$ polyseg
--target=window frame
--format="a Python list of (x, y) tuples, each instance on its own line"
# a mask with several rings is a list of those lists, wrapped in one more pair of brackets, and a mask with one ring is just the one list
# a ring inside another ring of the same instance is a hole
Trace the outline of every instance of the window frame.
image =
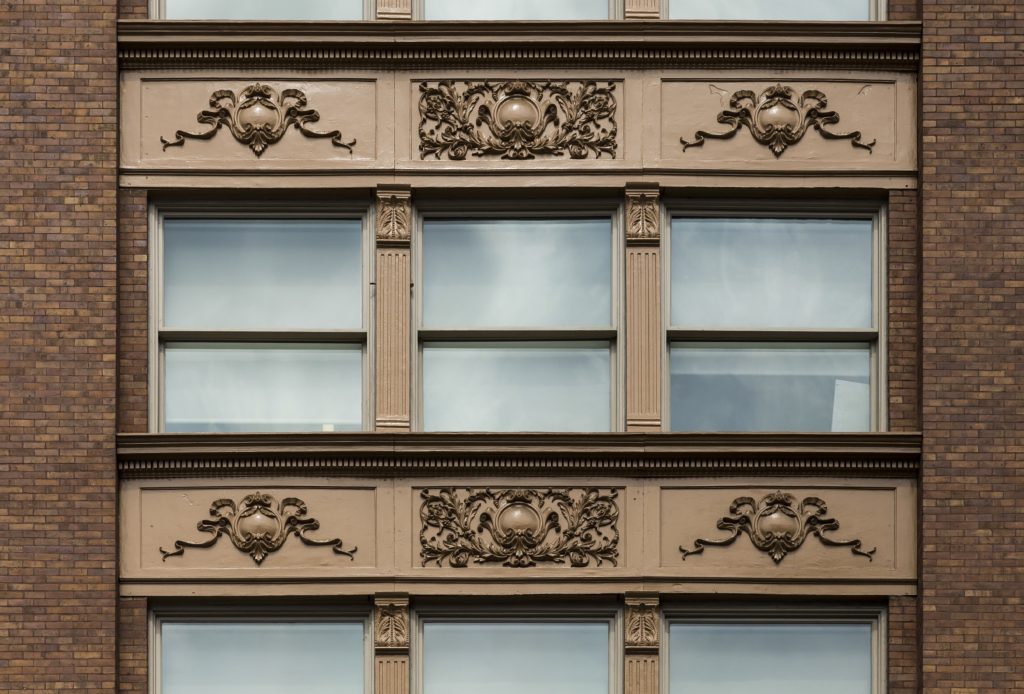
[[(332, 203), (265, 203), (252, 201), (244, 203), (165, 203), (153, 202), (149, 205), (148, 320), (149, 363), (148, 376), (149, 398), (148, 426), (150, 433), (165, 433), (165, 347), (168, 342), (260, 344), (271, 343), (352, 344), (361, 345), (361, 431), (372, 430), (374, 398), (374, 333), (373, 290), (375, 281), (373, 257), (375, 244), (368, 205), (356, 201)], [(164, 309), (164, 221), (174, 219), (252, 219), (256, 220), (275, 219), (291, 220), (310, 219), (358, 220), (360, 224), (360, 264), (362, 276), (360, 292), (361, 327), (357, 329), (323, 329), (289, 330), (260, 329), (220, 330), (209, 329), (181, 330), (168, 329), (163, 325)], [(199, 432), (172, 432), (176, 434), (186, 434)], [(282, 431), (277, 433), (299, 433)]]
[[(517, 200), (458, 202), (451, 201), (421, 202), (413, 205), (412, 254), (413, 287), (411, 345), (413, 355), (412, 378), (414, 393), (411, 399), (411, 425), (413, 431), (423, 431), (424, 394), (423, 379), (423, 345), (429, 342), (550, 342), (605, 341), (609, 343), (610, 383), (610, 419), (608, 432), (623, 431), (625, 399), (625, 351), (623, 347), (625, 319), (625, 272), (624, 203), (604, 197), (590, 200), (569, 198), (531, 203), (524, 208), (516, 206)], [(432, 219), (503, 220), (605, 218), (609, 218), (611, 229), (611, 306), (610, 327), (606, 329), (526, 327), (518, 328), (423, 328), (423, 239), (424, 221)], [(475, 433), (467, 430), (457, 430), (461, 433)]]
[(151, 608), (148, 615), (148, 691), (152, 694), (162, 694), (162, 627), (165, 622), (184, 623), (246, 623), (269, 624), (334, 622), (361, 624), (363, 633), (363, 694), (374, 694), (373, 612), (367, 606), (354, 604), (316, 605), (312, 604), (280, 605), (261, 604), (258, 610), (252, 610), (253, 604), (233, 602), (231, 604), (209, 605), (158, 605)]
[[(884, 201), (867, 200), (835, 201), (793, 200), (772, 201), (756, 199), (681, 200), (671, 198), (665, 201), (662, 276), (662, 324), (665, 328), (662, 344), (662, 425), (663, 431), (672, 432), (671, 351), (673, 343), (720, 342), (778, 344), (809, 343), (848, 344), (869, 343), (869, 399), (871, 407), (868, 432), (884, 432), (888, 430), (888, 375), (887, 334), (888, 310), (887, 205)], [(870, 220), (872, 224), (871, 295), (872, 328), (856, 329), (773, 328), (729, 329), (673, 326), (671, 322), (672, 296), (672, 222), (681, 217), (702, 218), (713, 217), (755, 219), (849, 219)]]
[(871, 694), (886, 694), (888, 665), (887, 660), (887, 606), (871, 604), (841, 604), (818, 602), (799, 604), (777, 602), (773, 604), (752, 602), (748, 603), (730, 603), (718, 605), (670, 603), (663, 606), (659, 658), (661, 665), (660, 694), (671, 694), (671, 654), (670, 633), (672, 624), (776, 624), (780, 625), (867, 624), (871, 626)]
[(292, 20), (264, 19), (170, 19), (166, 18), (166, 0), (149, 0), (148, 15), (150, 19), (177, 22), (204, 21), (209, 22), (217, 22), (221, 21), (232, 22), (307, 22), (311, 21), (316, 22), (327, 21), (336, 22), (369, 21), (376, 19), (376, 0), (362, 0), (362, 18), (357, 20), (332, 20), (324, 19)]
[(536, 602), (523, 603), (509, 599), (493, 599), (485, 603), (433, 602), (419, 599), (416, 606), (410, 609), (411, 630), (410, 669), (410, 694), (424, 694), (424, 624), (430, 622), (457, 623), (492, 623), (496, 622), (519, 623), (607, 623), (609, 630), (609, 694), (624, 694), (625, 656), (623, 634), (623, 610), (621, 606), (608, 602), (586, 602), (576, 603), (561, 601), (547, 605)]

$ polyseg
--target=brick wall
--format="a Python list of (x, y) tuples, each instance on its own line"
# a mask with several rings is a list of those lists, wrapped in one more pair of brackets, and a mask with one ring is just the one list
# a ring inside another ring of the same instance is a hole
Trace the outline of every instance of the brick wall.
[(148, 4), (148, 0), (119, 0), (119, 17), (122, 19), (147, 19), (149, 14)]
[(967, 6), (953, 0), (923, 0), (924, 36), (922, 76), (923, 180), (923, 429), (925, 434), (922, 485), (923, 691), (972, 693), (1024, 691), (1024, 455), (1022, 391), (1024, 350), (1024, 179), (1024, 111), (1021, 49), (1024, 21), (1019, 2), (984, 2)]
[(148, 419), (148, 233), (146, 190), (120, 189), (118, 250), (120, 261), (118, 282), (119, 302), (118, 328), (119, 332), (118, 355), (118, 406), (119, 428), (121, 432), (138, 433), (147, 431)]
[(888, 7), (888, 20), (894, 20), (907, 21), (920, 19), (920, 0), (889, 0)]
[(894, 597), (889, 600), (887, 620), (888, 653), (888, 687), (887, 694), (913, 694), (919, 691), (917, 634), (918, 620), (918, 605), (916, 597)]
[(119, 603), (119, 684), (118, 693), (123, 694), (135, 692), (145, 694), (148, 690), (148, 610), (146, 598), (122, 598)]
[(918, 431), (920, 427), (918, 395), (919, 381), (918, 313), (919, 309), (918, 252), (918, 191), (891, 191), (889, 196), (887, 233), (888, 277), (888, 345), (889, 429), (895, 431)]
[(115, 427), (116, 189), (117, 76), (114, 24), (117, 9), (114, 0), (81, 0), (59, 4), (37, 0), (0, 3), (0, 117), (3, 145), (0, 149), (0, 328), (0, 691), (113, 690), (115, 685), (116, 487), (113, 441)]

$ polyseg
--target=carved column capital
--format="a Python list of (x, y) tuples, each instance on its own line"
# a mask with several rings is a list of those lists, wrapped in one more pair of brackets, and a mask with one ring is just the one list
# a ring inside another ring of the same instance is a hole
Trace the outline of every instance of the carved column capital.
[(376, 240), (378, 246), (397, 246), (408, 247), (411, 239), (411, 192), (409, 186), (379, 186), (376, 193)]
[(660, 641), (660, 620), (659, 599), (656, 593), (627, 593), (625, 597), (625, 634), (624, 645), (627, 653), (657, 653)]
[(627, 245), (660, 245), (660, 189), (657, 184), (643, 183), (627, 183), (625, 188), (626, 202), (626, 239)]
[(374, 597), (374, 648), (377, 653), (385, 653), (398, 654), (407, 653), (409, 649), (409, 600), (408, 595), (381, 594)]

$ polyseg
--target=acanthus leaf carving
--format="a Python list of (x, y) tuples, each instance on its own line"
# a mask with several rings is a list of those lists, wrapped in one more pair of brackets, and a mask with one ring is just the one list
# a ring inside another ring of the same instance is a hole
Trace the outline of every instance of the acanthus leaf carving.
[(411, 216), (409, 195), (400, 195), (381, 193), (377, 199), (377, 220), (376, 237), (379, 242), (406, 242), (410, 240), (411, 236), (410, 218)]
[(375, 649), (407, 649), (409, 645), (408, 616), (408, 604), (399, 604), (392, 602), (378, 604), (376, 610), (375, 641)]
[(478, 564), (499, 562), (506, 567), (525, 568), (541, 563), (568, 564), (573, 567), (589, 566), (592, 560), (599, 566), (606, 562), (617, 566), (619, 540), (617, 490), (579, 489), (521, 489), (483, 490), (445, 488), (434, 491), (425, 488), (421, 493), (421, 557), (424, 566), (432, 562), (457, 568), (467, 567), (470, 561)]
[(680, 138), (684, 153), (687, 148), (703, 146), (706, 138), (730, 139), (745, 125), (757, 143), (768, 146), (777, 159), (789, 147), (798, 143), (811, 127), (826, 139), (848, 140), (853, 147), (865, 149), (870, 153), (876, 141), (862, 142), (862, 132), (836, 133), (826, 128), (839, 122), (840, 118), (836, 112), (827, 110), (828, 103), (826, 95), (818, 90), (805, 90), (797, 100), (793, 88), (777, 84), (764, 90), (759, 94), (749, 90), (739, 90), (732, 94), (729, 101), (730, 109), (724, 110), (716, 117), (719, 123), (730, 126), (729, 130), (719, 133), (697, 130), (692, 141)]
[(201, 532), (212, 534), (209, 539), (197, 541), (175, 540), (173, 550), (169, 551), (159, 548), (165, 562), (168, 557), (182, 555), (186, 548), (206, 548), (214, 546), (222, 535), (228, 537), (237, 549), (250, 555), (258, 566), (268, 555), (279, 550), (285, 543), (289, 536), (294, 535), (304, 544), (310, 546), (330, 546), (334, 552), (353, 559), (357, 548), (344, 549), (341, 538), (321, 540), (306, 535), (321, 528), (318, 520), (306, 517), (307, 507), (304, 501), (295, 497), (284, 498), (275, 507), (273, 496), (259, 492), (245, 496), (238, 505), (231, 499), (224, 498), (213, 501), (209, 513), (214, 518), (199, 521), (196, 528)]
[(751, 497), (739, 497), (730, 504), (729, 515), (718, 520), (717, 527), (731, 533), (723, 539), (695, 539), (693, 549), (679, 548), (685, 561), (688, 556), (701, 554), (707, 546), (726, 546), (732, 544), (741, 533), (746, 534), (758, 550), (768, 553), (777, 565), (787, 554), (800, 548), (809, 535), (815, 536), (825, 545), (839, 547), (849, 547), (853, 554), (867, 557), (870, 562), (877, 548), (864, 551), (861, 539), (837, 540), (825, 534), (839, 529), (838, 521), (826, 516), (828, 510), (825, 502), (818, 497), (808, 496), (797, 504), (795, 496), (778, 490), (756, 501)]
[(659, 642), (659, 632), (658, 609), (657, 601), (640, 600), (634, 601), (627, 600), (625, 628), (625, 648), (630, 649), (657, 649)]
[(499, 82), (463, 82), (460, 86), (452, 79), (434, 83), (421, 82), (419, 105), (419, 149), (422, 160), (431, 155), (438, 159), (463, 160), (471, 153), (477, 157), (500, 155), (503, 160), (528, 160), (540, 156), (561, 156), (567, 153), (571, 159), (599, 158), (603, 153), (615, 157), (617, 145), (616, 100), (612, 81), (600, 86), (594, 81), (572, 82), (537, 82), (518, 80)]
[(319, 111), (307, 108), (307, 96), (299, 89), (285, 89), (279, 92), (270, 86), (255, 82), (241, 91), (237, 97), (231, 89), (214, 91), (209, 100), (210, 109), (201, 111), (196, 118), (199, 123), (210, 126), (209, 130), (198, 132), (177, 130), (172, 140), (160, 137), (164, 150), (172, 146), (184, 146), (186, 138), (209, 140), (223, 127), (227, 127), (236, 140), (249, 146), (256, 156), (260, 157), (269, 145), (279, 142), (290, 127), (294, 127), (307, 137), (318, 138), (329, 138), (334, 146), (343, 148), (351, 152), (356, 140), (345, 142), (339, 130), (324, 132), (311, 129), (310, 125), (320, 120)]

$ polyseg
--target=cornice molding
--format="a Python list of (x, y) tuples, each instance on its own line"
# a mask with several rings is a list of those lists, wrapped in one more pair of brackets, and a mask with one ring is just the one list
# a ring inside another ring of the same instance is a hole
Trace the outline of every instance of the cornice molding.
[(244, 476), (416, 476), (431, 477), (461, 475), (620, 475), (634, 477), (732, 475), (805, 475), (883, 477), (917, 477), (921, 452), (920, 433), (824, 434), (430, 434), (360, 433), (356, 434), (123, 434), (118, 437), (118, 462), (121, 478)]
[(399, 67), (526, 67), (755, 67), (854, 68), (900, 70), (916, 70), (920, 52), (921, 26), (918, 22), (853, 23), (624, 21), (580, 22), (221, 22), (131, 20), (118, 22), (120, 60), (123, 69), (218, 67), (272, 68)]

